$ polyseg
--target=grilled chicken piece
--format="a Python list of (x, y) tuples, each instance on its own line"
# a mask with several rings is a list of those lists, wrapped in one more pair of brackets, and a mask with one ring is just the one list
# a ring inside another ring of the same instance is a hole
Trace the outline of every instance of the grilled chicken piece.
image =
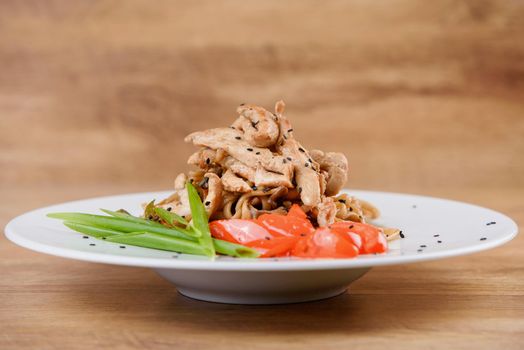
[(185, 188), (185, 185), (188, 179), (186, 174), (185, 173), (181, 173), (175, 178), (174, 182), (174, 186), (175, 190), (180, 190)]
[(268, 171), (260, 166), (256, 168), (254, 182), (256, 186), (275, 187), (284, 186), (282, 187), (292, 188), (293, 186), (292, 182), (290, 178), (284, 175)]
[(314, 209), (314, 213), (316, 213), (317, 222), (320, 227), (328, 226), (334, 222), (337, 212), (337, 208), (333, 200), (333, 198), (329, 197), (323, 197), (321, 202)]
[(269, 147), (275, 143), (279, 135), (279, 128), (272, 114), (263, 108), (255, 105), (241, 105), (236, 109), (240, 116), (233, 125), (243, 130), (245, 139), (252, 145), (258, 147)]
[(330, 152), (325, 152), (318, 150), (312, 150), (310, 153), (311, 157), (318, 163), (321, 169), (326, 171), (328, 175), (326, 180), (327, 180), (325, 195), (330, 196), (337, 194), (343, 187), (347, 181), (348, 169), (348, 162), (346, 157), (342, 153)]
[(248, 141), (242, 139), (242, 133), (236, 129), (226, 128), (216, 128), (190, 134), (185, 139), (186, 142), (191, 142), (198, 146), (208, 147), (214, 149), (223, 149), (231, 156), (240, 161), (248, 166), (256, 168), (259, 163), (267, 170), (282, 174), (290, 178), (293, 172), (292, 165), (285, 161), (283, 156), (278, 155), (274, 155), (269, 149), (252, 146)]
[(221, 166), (226, 169), (230, 169), (235, 174), (254, 183), (255, 181), (255, 169), (252, 168), (230, 156), (224, 158), (220, 163)]
[(208, 191), (206, 196), (203, 201), (205, 206), (208, 217), (211, 217), (216, 210), (222, 206), (222, 196), (223, 188), (221, 179), (217, 175), (213, 173), (206, 173), (203, 177), (208, 178), (207, 185)]
[(252, 191), (252, 189), (246, 181), (239, 177), (229, 168), (222, 176), (221, 180), (223, 187), (226, 191), (246, 193)]

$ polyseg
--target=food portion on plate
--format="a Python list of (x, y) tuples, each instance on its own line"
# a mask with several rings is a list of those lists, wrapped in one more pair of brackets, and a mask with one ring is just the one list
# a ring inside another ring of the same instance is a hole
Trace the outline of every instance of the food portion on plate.
[(214, 257), (216, 253), (238, 257), (277, 257), (286, 256), (306, 258), (351, 258), (361, 254), (387, 252), (387, 240), (396, 238), (400, 231), (396, 229), (383, 229), (367, 223), (379, 216), (379, 211), (369, 203), (340, 192), (348, 178), (348, 161), (342, 153), (308, 150), (295, 139), (293, 128), (284, 114), (285, 103), (278, 101), (272, 113), (259, 106), (242, 104), (237, 109), (239, 116), (230, 127), (210, 129), (189, 134), (185, 140), (200, 148), (188, 158), (188, 164), (196, 166), (196, 170), (178, 175), (174, 182), (175, 193), (157, 203), (153, 201), (145, 205), (143, 218), (132, 216), (124, 210), (115, 211), (103, 210), (109, 216), (75, 213), (52, 213), (50, 217), (64, 220), (66, 226), (78, 232), (112, 242)]

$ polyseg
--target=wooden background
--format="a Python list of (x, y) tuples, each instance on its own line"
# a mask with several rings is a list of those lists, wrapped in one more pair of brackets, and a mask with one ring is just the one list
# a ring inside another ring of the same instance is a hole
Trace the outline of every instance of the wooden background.
[[(192, 150), (182, 139), (190, 131), (231, 123), (238, 103), (258, 103), (270, 108), (276, 100), (283, 98), (298, 138), (308, 147), (343, 151), (349, 156), (351, 171), (349, 187), (435, 195), (473, 202), (505, 212), (524, 223), (524, 2), (519, 0), (497, 1), (153, 1), (7, 1), (0, 3), (0, 226), (16, 215), (39, 206), (91, 196), (170, 188), (174, 175), (186, 169), (185, 161)], [(227, 306), (196, 302), (177, 295), (172, 287), (149, 270), (91, 264), (46, 256), (24, 250), (0, 237), (0, 349), (97, 348), (101, 349), (152, 348), (324, 348), (468, 348), (524, 348), (524, 240), (522, 236), (500, 249), (440, 262), (375, 269), (352, 287), (352, 293), (319, 303), (272, 307)]]

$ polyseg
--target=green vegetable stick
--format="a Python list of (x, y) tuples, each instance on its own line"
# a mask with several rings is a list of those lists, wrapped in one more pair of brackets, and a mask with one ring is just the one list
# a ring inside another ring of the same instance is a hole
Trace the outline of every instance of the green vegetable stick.
[[(100, 209), (101, 211), (114, 217), (120, 218), (128, 221), (157, 227), (166, 228), (165, 226), (157, 222), (137, 217), (127, 214), (121, 212), (117, 212), (105, 209)], [(179, 227), (173, 227), (173, 229), (183, 233), (189, 236), (198, 237), (200, 236), (200, 233), (196, 231), (183, 228)], [(161, 208), (155, 208), (158, 209), (162, 209), (167, 213), (172, 214), (171, 213)], [(186, 225), (189, 224), (184, 219), (180, 217), (181, 219), (185, 221)], [(173, 226), (175, 225), (169, 223)]]
[(97, 238), (103, 238), (115, 235), (121, 235), (126, 233), (118, 231), (111, 230), (102, 228), (85, 225), (67, 221), (62, 223), (69, 228), (75, 231)]
[(254, 249), (241, 245), (217, 239), (213, 239), (213, 241), (216, 252), (225, 255), (244, 258), (256, 258), (261, 254)]
[(192, 184), (188, 182), (186, 185), (191, 212), (192, 218), (191, 225), (195, 230), (199, 231), (201, 235), (199, 239), (200, 244), (209, 252), (209, 256), (214, 257), (215, 255), (215, 250), (209, 228), (207, 214), (204, 206), (197, 191)]
[(196, 242), (170, 237), (160, 234), (149, 232), (135, 232), (122, 235), (107, 236), (106, 241), (150, 248), (197, 255), (207, 255), (207, 250)]
[(157, 215), (162, 219), (170, 224), (170, 225), (175, 226), (175, 221), (179, 223), (187, 226), (189, 224), (187, 220), (175, 213), (168, 211), (163, 208), (157, 206), (154, 210)]
[(158, 226), (141, 223), (122, 218), (80, 213), (49, 213), (48, 217), (85, 225), (125, 232), (149, 232), (167, 235), (172, 237), (184, 239), (192, 241), (196, 241), (196, 238), (190, 236), (185, 233), (174, 228), (168, 228), (161, 225)]

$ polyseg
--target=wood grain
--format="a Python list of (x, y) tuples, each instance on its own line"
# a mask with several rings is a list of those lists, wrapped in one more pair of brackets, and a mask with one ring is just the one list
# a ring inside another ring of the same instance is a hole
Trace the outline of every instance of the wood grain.
[[(428, 194), (472, 202), (505, 212), (520, 223), (524, 222), (524, 4), (520, 1), (426, 1), (404, 0), (381, 2), (349, 1), (138, 1), (59, 1), (0, 1), (0, 226), (16, 215), (39, 206), (82, 197), (170, 188), (174, 175), (187, 169), (185, 162), (192, 149), (181, 140), (190, 131), (231, 123), (237, 103), (250, 102), (270, 107), (282, 97), (297, 135), (307, 147), (343, 151), (349, 156), (351, 169), (350, 187)], [(273, 307), (231, 306), (196, 302), (177, 295), (172, 287), (149, 270), (83, 263), (32, 253), (0, 239), (0, 349), (99, 349), (188, 348), (194, 349), (345, 348), (496, 348), (519, 349), (524, 347), (524, 238), (492, 251), (439, 262), (373, 269), (345, 295), (322, 302)]]

